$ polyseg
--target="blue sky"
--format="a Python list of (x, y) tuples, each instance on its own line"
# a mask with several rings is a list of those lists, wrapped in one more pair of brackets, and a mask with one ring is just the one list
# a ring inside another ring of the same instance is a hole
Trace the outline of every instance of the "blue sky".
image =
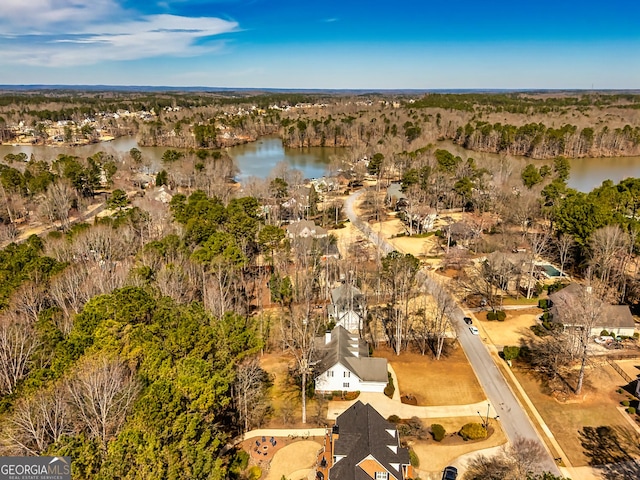
[(0, 0), (0, 84), (84, 84), (288, 88), (425, 89), (448, 88), (640, 88), (640, 2), (633, 0), (585, 1), (554, 0), (524, 1), (344, 0), (296, 1), (286, 0)]

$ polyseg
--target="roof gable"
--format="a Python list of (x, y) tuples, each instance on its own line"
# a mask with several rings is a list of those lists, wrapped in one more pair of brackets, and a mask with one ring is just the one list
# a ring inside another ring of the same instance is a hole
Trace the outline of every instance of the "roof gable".
[(399, 446), (398, 436), (390, 434), (389, 430), (396, 431), (395, 426), (386, 420), (370, 405), (357, 401), (337, 418), (338, 436), (334, 446), (335, 455), (346, 455), (330, 469), (329, 476), (330, 480), (354, 480), (360, 477), (362, 470), (359, 466), (364, 459), (374, 459), (395, 478), (399, 479), (403, 478), (402, 466), (410, 464), (408, 450)]

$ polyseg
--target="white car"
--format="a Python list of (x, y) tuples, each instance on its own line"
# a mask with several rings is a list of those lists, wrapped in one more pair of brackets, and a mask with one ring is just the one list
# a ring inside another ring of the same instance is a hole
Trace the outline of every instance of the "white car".
[(470, 332), (474, 335), (479, 335), (479, 331), (477, 327), (473, 326), (469, 327)]

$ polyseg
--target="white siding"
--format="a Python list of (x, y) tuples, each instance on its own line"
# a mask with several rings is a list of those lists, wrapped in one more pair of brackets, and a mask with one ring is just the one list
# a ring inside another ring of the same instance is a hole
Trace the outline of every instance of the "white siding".
[[(315, 378), (315, 389), (319, 392), (346, 391), (355, 392), (355, 391), (366, 392), (375, 392), (382, 393), (387, 383), (375, 382), (362, 382), (356, 375), (339, 363)], [(332, 371), (332, 376), (327, 373)], [(345, 373), (349, 373), (349, 376), (345, 376)], [(348, 387), (343, 386), (348, 383)]]
[(591, 336), (599, 336), (602, 330), (606, 330), (610, 333), (614, 333), (618, 336), (625, 336), (632, 337), (635, 331), (635, 329), (631, 327), (620, 327), (610, 328), (600, 327), (596, 327), (591, 330)]
[(358, 334), (360, 331), (361, 325), (361, 321), (360, 316), (355, 312), (351, 310), (347, 311), (339, 311), (337, 315), (336, 324), (345, 328), (348, 332)]

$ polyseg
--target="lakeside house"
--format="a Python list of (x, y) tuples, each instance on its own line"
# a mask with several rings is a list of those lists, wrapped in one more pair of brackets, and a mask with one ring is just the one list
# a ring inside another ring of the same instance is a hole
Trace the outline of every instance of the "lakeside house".
[(314, 363), (315, 379), (315, 391), (321, 393), (329, 393), (334, 391), (349, 392), (383, 392), (388, 383), (387, 363), (386, 359), (369, 357), (369, 349), (367, 344), (357, 336), (350, 333), (341, 326), (337, 326), (331, 332), (327, 332), (324, 337), (316, 337), (317, 351)]
[(370, 405), (358, 401), (336, 418), (336, 423), (333, 427), (323, 455), (323, 462), (329, 462), (327, 480), (405, 480), (414, 476), (413, 468), (410, 463), (410, 458), (408, 450), (400, 445), (399, 434), (395, 425), (385, 419)]

